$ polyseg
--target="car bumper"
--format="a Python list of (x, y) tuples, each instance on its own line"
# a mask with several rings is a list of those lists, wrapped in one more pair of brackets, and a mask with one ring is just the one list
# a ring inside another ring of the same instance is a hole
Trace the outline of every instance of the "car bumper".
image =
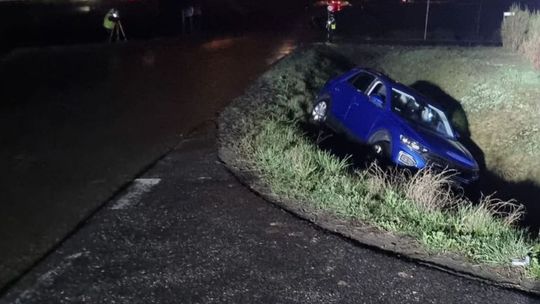
[(406, 147), (399, 147), (394, 159), (392, 160), (397, 164), (405, 167), (414, 168), (420, 170), (428, 167), (436, 172), (448, 171), (451, 175), (451, 179), (457, 183), (467, 185), (476, 182), (479, 178), (479, 169), (472, 169), (464, 167), (450, 161), (434, 155), (416, 152)]
[(471, 184), (477, 181), (480, 177), (479, 170), (465, 167), (434, 155), (425, 155), (426, 162), (425, 166), (428, 166), (434, 170), (438, 172), (445, 170), (453, 172), (451, 179), (461, 184)]

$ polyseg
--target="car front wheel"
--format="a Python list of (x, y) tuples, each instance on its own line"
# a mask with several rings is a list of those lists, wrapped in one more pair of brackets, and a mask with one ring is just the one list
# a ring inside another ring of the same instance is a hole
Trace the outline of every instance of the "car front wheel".
[(391, 151), (390, 150), (390, 143), (385, 141), (381, 141), (374, 143), (372, 146), (373, 152), (376, 157), (383, 160), (389, 160)]
[(329, 104), (327, 100), (322, 100), (318, 102), (317, 102), (313, 108), (311, 115), (311, 120), (316, 124), (321, 124), (325, 122), (327, 117), (329, 106)]

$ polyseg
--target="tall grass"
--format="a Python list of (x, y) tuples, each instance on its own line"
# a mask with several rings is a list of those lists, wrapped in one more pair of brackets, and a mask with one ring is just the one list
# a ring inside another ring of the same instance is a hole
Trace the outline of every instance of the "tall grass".
[(526, 7), (522, 7), (517, 4), (513, 4), (509, 10), (514, 14), (511, 16), (505, 17), (501, 26), (501, 36), (504, 46), (509, 49), (516, 51), (522, 54), (531, 61), (536, 69), (540, 69), (540, 13), (537, 11), (531, 11)]
[(451, 252), (460, 253), (474, 261), (499, 265), (509, 265), (511, 258), (522, 258), (530, 252), (531, 246), (524, 232), (513, 226), (522, 214), (522, 209), (511, 202), (502, 202), (487, 196), (477, 205), (451, 191), (447, 175), (425, 171), (421, 171), (413, 175), (395, 170), (386, 171), (374, 164), (367, 170), (351, 173), (348, 158), (340, 159), (328, 152), (322, 151), (303, 134), (296, 122), (279, 120), (277, 114), (272, 117), (262, 122), (259, 131), (253, 138), (245, 138), (245, 143), (254, 153), (250, 157), (254, 166), (275, 193), (284, 197), (308, 203), (314, 209), (332, 212), (338, 216), (362, 221), (388, 231), (405, 234), (414, 237), (434, 252)]
[[(306, 68), (331, 67), (326, 70), (319, 70), (319, 77), (288, 78), (293, 57), (276, 68), (264, 79), (264, 85), (271, 94), (258, 96), (259, 100), (253, 106), (258, 109), (234, 124), (240, 135), (239, 139), (229, 143), (250, 169), (255, 170), (274, 193), (281, 197), (302, 202), (307, 208), (329, 212), (343, 218), (361, 221), (384, 230), (413, 237), (427, 249), (436, 253), (450, 252), (459, 254), (474, 262), (506, 267), (510, 265), (511, 259), (524, 257), (529, 254), (533, 254), (533, 264), (527, 269), (530, 275), (540, 278), (540, 268), (538, 261), (534, 243), (524, 230), (517, 228), (515, 224), (523, 213), (523, 208), (511, 201), (503, 202), (488, 195), (475, 204), (451, 189), (448, 175), (425, 170), (412, 174), (397, 170), (384, 170), (376, 164), (362, 170), (352, 168), (348, 158), (340, 158), (318, 148), (302, 129), (310, 108), (309, 104), (314, 92), (308, 88), (316, 88), (315, 82), (331, 77), (326, 74), (333, 70), (327, 58), (320, 58), (304, 66), (292, 65), (297, 73), (307, 73)], [(299, 93), (298, 88), (306, 88), (303, 97)]]

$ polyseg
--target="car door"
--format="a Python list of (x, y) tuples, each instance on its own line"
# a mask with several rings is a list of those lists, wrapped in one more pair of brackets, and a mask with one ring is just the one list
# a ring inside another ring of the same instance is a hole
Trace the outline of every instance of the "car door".
[[(355, 96), (345, 118), (345, 124), (349, 131), (360, 140), (364, 142), (367, 142), (369, 134), (373, 125), (383, 111), (386, 101), (386, 96), (388, 95), (387, 88), (383, 82), (377, 79), (373, 83), (369, 88), (366, 93), (362, 92), (358, 92)], [(370, 95), (378, 95), (382, 100), (384, 104), (373, 103), (370, 99)]]
[(374, 81), (375, 77), (367, 72), (362, 71), (342, 83), (335, 89), (334, 94), (337, 98), (334, 99), (333, 110), (334, 115), (340, 119), (344, 123), (349, 110), (357, 95), (366, 91)]

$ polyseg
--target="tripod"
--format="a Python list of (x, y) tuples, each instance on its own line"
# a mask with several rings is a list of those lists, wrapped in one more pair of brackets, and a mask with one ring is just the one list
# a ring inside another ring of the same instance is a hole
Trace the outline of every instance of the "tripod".
[(109, 40), (109, 42), (126, 41), (127, 41), (127, 37), (126, 36), (122, 25), (120, 20), (118, 20), (114, 22), (114, 26), (110, 33)]

